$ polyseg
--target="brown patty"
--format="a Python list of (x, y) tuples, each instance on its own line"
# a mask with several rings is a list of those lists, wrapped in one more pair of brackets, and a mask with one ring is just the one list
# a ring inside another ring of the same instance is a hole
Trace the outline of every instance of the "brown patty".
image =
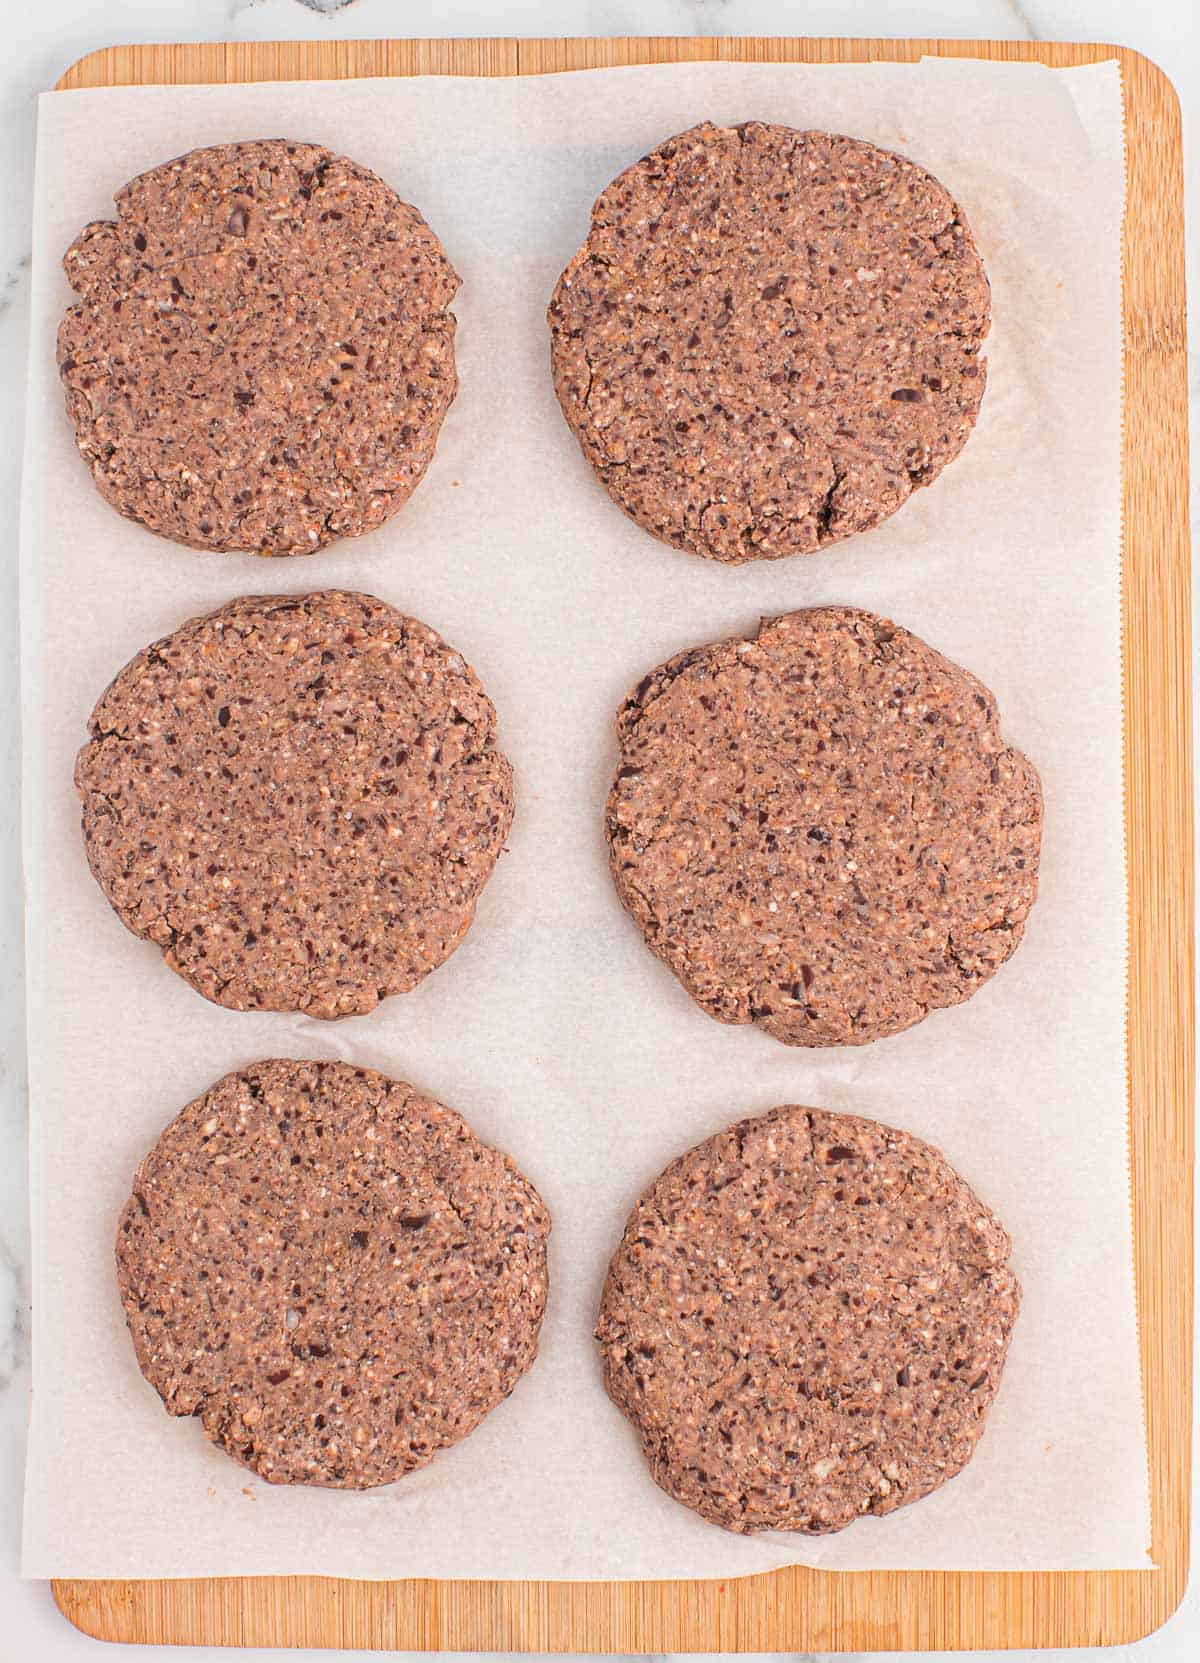
[(754, 1022), (785, 1043), (810, 1046), (864, 1043), (909, 1027), (933, 1010), (969, 998), (1015, 951), (1036, 895), (1042, 812), (1039, 777), (1026, 757), (1003, 741), (994, 698), (975, 677), (890, 621), (849, 607), (822, 607), (763, 621), (756, 638), (725, 641), (683, 653), (646, 677), (617, 714), (621, 759), (606, 808), (610, 863), (618, 894), (653, 948), (709, 1014), (730, 1023)]
[(82, 300), (68, 311), (59, 330), (58, 359), (78, 446), (102, 494), (119, 512), (176, 541), (207, 549), (297, 555), (377, 527), (401, 506), (423, 476), (456, 387), (450, 302), (460, 282), (422, 216), (368, 169), (318, 146), (267, 139), (197, 150), (139, 176), (117, 194), (118, 219), (87, 226), (64, 256), (65, 271)]
[(820, 1534), (840, 1529), (865, 1513), (886, 1514), (933, 1491), (969, 1461), (998, 1386), (1020, 1298), (1004, 1228), (934, 1147), (872, 1120), (787, 1105), (733, 1126), (672, 1162), (634, 1209), (604, 1285), (598, 1330), (608, 1391), (638, 1432), (654, 1478), (669, 1494), (713, 1522), (743, 1534), (773, 1528)]
[(174, 1118), (137, 1170), (117, 1231), (118, 1283), (139, 1365), (172, 1415), (197, 1416), (211, 1440), (269, 1481), (361, 1489), (393, 1481), (468, 1434), (509, 1393), (535, 1357), (547, 1290), (546, 1244), (551, 1220), (536, 1191), (508, 1157), (482, 1145), (459, 1115), (405, 1084), (341, 1063), (269, 1060), (224, 1078)]
[(856, 139), (752, 122), (724, 129), (706, 122), (663, 144), (619, 176), (596, 201), (589, 238), (562, 274), (549, 307), (555, 385), (566, 419), (610, 494), (643, 528), (678, 548), (728, 563), (808, 552), (880, 523), (958, 454), (974, 425), (986, 378), (979, 350), (991, 321), (988, 279), (961, 211), (938, 181), (913, 162)]
[(168, 964), (210, 1000), (235, 1009), (300, 1010), (324, 1018), (368, 1011), (388, 994), (409, 991), (450, 954), (462, 939), (509, 830), (513, 806), (511, 768), (495, 744), (495, 712), (472, 669), (436, 632), (369, 595), (329, 591), (297, 597), (246, 597), (196, 619), (143, 651), (118, 674), (93, 711), (75, 772), (89, 865), (127, 928), (161, 946)]

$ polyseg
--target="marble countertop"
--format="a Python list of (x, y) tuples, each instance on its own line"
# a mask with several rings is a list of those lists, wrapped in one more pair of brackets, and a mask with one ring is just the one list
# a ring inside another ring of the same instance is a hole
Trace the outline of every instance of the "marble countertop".
[[(1118, 41), (1148, 54), (1172, 77), (1183, 103), (1189, 228), (1189, 291), (1200, 296), (1200, 10), (1189, 0), (1044, 0), (404, 0), (144, 0), (47, 0), (21, 11), (20, 26), (10, 31), (0, 69), (0, 144), (7, 161), (0, 174), (0, 386), (0, 506), (8, 555), (0, 564), (0, 611), (6, 634), (0, 658), (0, 706), (13, 714), (0, 732), (0, 773), (7, 787), (0, 798), (0, 1633), (0, 1658), (55, 1663), (101, 1653), (59, 1616), (45, 1584), (22, 1582), (18, 1574), (21, 1496), (29, 1383), (25, 1145), (26, 1114), (19, 827), (19, 696), (17, 650), (17, 511), (23, 424), (35, 100), (76, 58), (99, 46), (128, 42), (436, 35), (796, 34), (934, 36)], [(1200, 1649), (1200, 1592), (1196, 1575), (1181, 1611), (1160, 1632), (1132, 1649), (1142, 1663), (1181, 1663)], [(110, 1658), (178, 1660), (216, 1654), (187, 1649), (116, 1647), (102, 1654)], [(1191, 353), (1192, 435), (1200, 434), (1200, 355)], [(265, 1651), (254, 1656), (279, 1660), (323, 1654)]]

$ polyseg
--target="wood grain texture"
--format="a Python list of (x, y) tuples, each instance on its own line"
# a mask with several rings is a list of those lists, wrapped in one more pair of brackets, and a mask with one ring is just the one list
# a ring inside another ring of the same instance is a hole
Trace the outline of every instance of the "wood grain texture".
[(1192, 806), (1190, 718), (1190, 575), (1187, 527), (1187, 426), (1180, 117), (1175, 91), (1154, 64), (1125, 48), (1063, 43), (765, 39), (616, 39), (333, 42), (117, 47), (83, 58), (62, 77), (60, 88), (440, 73), (506, 75), (669, 61), (911, 61), (928, 54), (1067, 65), (1118, 58), (1126, 105), (1128, 200), (1124, 234), (1124, 525), (1123, 626), (1130, 935), (1129, 1096), (1139, 1318), (1151, 1470), (1154, 1571), (1110, 1573), (828, 1573), (800, 1568), (731, 1581), (619, 1583), (358, 1582), (313, 1578), (55, 1582), (55, 1598), (72, 1623), (101, 1639), (156, 1643), (603, 1652), (795, 1651), (1061, 1646), (1129, 1644), (1163, 1623), (1182, 1599), (1188, 1560), (1191, 1392), (1193, 979)]

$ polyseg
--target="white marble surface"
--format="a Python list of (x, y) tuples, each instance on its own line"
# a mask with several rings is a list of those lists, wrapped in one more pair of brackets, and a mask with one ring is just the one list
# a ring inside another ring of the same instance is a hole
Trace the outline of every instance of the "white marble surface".
[[(1200, 12), (1190, 0), (953, 0), (674, 0), (313, 0), (76, 0), (45, 0), (33, 8), (8, 0), (5, 50), (0, 72), (0, 347), (0, 549), (0, 615), (5, 621), (0, 663), (0, 781), (0, 1235), (0, 1655), (17, 1663), (50, 1663), (102, 1654), (60, 1618), (44, 1584), (22, 1582), (17, 1574), (25, 1424), (29, 1390), (25, 1150), (25, 1116), (18, 768), (19, 736), (16, 611), (16, 541), (27, 323), (29, 232), (35, 98), (78, 56), (101, 45), (138, 41), (514, 34), (763, 34), (912, 35), (1120, 41), (1153, 57), (1172, 77), (1183, 102), (1188, 179), (1189, 292), (1200, 296)], [(1132, 1649), (1144, 1663), (1182, 1663), (1200, 1648), (1200, 1591), (1193, 1587), (1179, 1614), (1157, 1634)], [(143, 1660), (200, 1658), (202, 1651), (118, 1647), (102, 1655)], [(1200, 357), (1192, 351), (1192, 432), (1200, 432)], [(271, 1651), (255, 1656), (282, 1659), (321, 1654)], [(80, 1102), (80, 1113), (103, 1113), (103, 1105)]]

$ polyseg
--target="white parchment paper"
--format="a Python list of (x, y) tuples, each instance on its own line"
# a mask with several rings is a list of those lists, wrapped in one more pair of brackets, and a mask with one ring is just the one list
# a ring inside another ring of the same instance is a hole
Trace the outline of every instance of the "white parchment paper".
[[(322, 1572), (344, 1575), (553, 1578), (727, 1576), (801, 1560), (836, 1567), (1142, 1567), (1150, 1528), (1132, 1277), (1124, 1070), (1125, 951), (1119, 639), (1119, 227), (1123, 189), (1120, 87), (1115, 63), (1071, 71), (930, 60), (914, 67), (681, 66), (507, 81), (415, 80), (66, 93), (43, 98), (39, 128), (31, 391), (22, 558), (36, 1347), (23, 1566), (35, 1576)], [(976, 434), (941, 479), (881, 528), (818, 556), (729, 570), (660, 546), (620, 514), (584, 465), (551, 392), (544, 307), (601, 187), (653, 144), (704, 117), (834, 128), (901, 149), (932, 169), (967, 208), (994, 285), (989, 384)], [(804, 1052), (709, 1020), (646, 949), (616, 901), (606, 870), (601, 809), (615, 754), (611, 718), (629, 686), (674, 651), (753, 628), (759, 615), (819, 602), (850, 602), (889, 614), (980, 675), (998, 694), (1007, 733), (1040, 767), (1047, 802), (1041, 897), (1016, 958), (968, 1004), (864, 1050)], [(86, 871), (70, 770), (92, 703), (115, 671), (148, 641), (241, 592), (363, 587), (431, 623), (465, 654), (494, 698), (519, 789), (515, 830), (464, 947), (416, 992), (341, 1025), (209, 1006), (122, 927)], [(417, 1083), (462, 1110), (482, 1136), (512, 1152), (553, 1209), (552, 1292), (540, 1361), (474, 1436), (394, 1486), (365, 1495), (267, 1487), (207, 1444), (197, 1423), (170, 1421), (137, 1370), (113, 1281), (112, 1231), (135, 1164), (173, 1113), (228, 1069), (271, 1054), (348, 1057)], [(650, 1482), (631, 1431), (603, 1395), (590, 1331), (606, 1262), (635, 1196), (671, 1157), (734, 1118), (788, 1100), (878, 1116), (941, 1145), (1011, 1229), (1026, 1301), (989, 1429), (969, 1470), (927, 1501), (825, 1540), (729, 1536), (673, 1503)], [(322, 142), (366, 162), (424, 211), (460, 270), (459, 392), (425, 483), (390, 526), (309, 559), (268, 563), (177, 548), (126, 523), (100, 500), (75, 452), (54, 365), (54, 329), (71, 296), (57, 264), (72, 236), (136, 173), (196, 145), (279, 134)]]

